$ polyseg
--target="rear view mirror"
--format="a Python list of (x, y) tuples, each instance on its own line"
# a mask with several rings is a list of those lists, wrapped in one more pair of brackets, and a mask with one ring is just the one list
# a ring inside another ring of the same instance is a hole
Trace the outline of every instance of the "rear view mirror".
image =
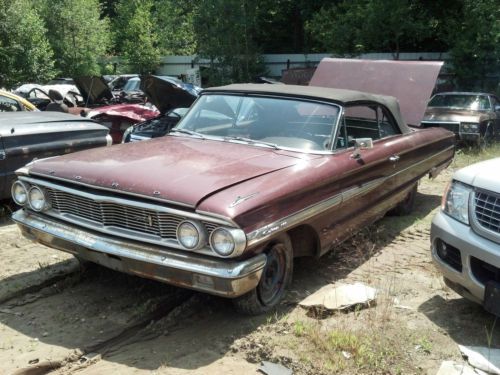
[(373, 148), (373, 142), (372, 138), (357, 138), (353, 140), (355, 141), (355, 143), (354, 147), (358, 149), (369, 149)]
[(352, 141), (354, 141), (354, 151), (351, 155), (351, 158), (356, 159), (360, 159), (361, 155), (360, 150), (363, 149), (369, 149), (373, 148), (373, 139), (371, 138), (356, 138)]

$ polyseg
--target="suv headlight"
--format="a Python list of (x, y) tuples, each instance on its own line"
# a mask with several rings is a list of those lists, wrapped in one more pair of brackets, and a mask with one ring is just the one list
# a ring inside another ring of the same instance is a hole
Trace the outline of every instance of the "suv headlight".
[(453, 218), (465, 224), (469, 225), (469, 200), (472, 189), (471, 187), (462, 183), (456, 181), (452, 181), (445, 190), (442, 201), (442, 210), (447, 214)]

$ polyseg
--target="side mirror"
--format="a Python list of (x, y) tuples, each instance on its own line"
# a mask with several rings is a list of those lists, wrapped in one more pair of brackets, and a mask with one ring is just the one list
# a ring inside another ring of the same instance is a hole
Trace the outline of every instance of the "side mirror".
[(365, 149), (369, 149), (373, 148), (373, 139), (371, 138), (357, 138), (355, 139), (354, 140), (354, 151), (352, 155), (351, 154), (351, 158), (355, 159), (359, 159), (361, 156), (360, 150)]
[(495, 108), (495, 110), (496, 112), (500, 112), (500, 105), (496, 105)]

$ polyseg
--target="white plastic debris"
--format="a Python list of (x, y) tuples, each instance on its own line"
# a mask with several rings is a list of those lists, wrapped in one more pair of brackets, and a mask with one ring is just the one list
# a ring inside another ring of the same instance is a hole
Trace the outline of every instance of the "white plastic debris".
[(370, 302), (375, 301), (377, 290), (361, 283), (356, 283), (354, 284), (334, 285), (330, 284), (320, 289), (300, 302), (299, 305), (305, 308), (318, 307), (323, 307), (328, 310), (343, 310), (358, 305), (367, 306)]
[(260, 372), (267, 375), (293, 375), (293, 371), (279, 364), (266, 361), (262, 361), (261, 365), (259, 369)]
[(465, 346), (459, 345), (459, 348), (463, 356), (467, 358), (468, 362), (471, 366), (475, 368), (483, 371), (489, 374), (500, 375), (500, 349), (492, 349), (487, 347), (483, 347)]
[(436, 375), (481, 375), (486, 374), (482, 371), (476, 370), (468, 365), (463, 363), (459, 363), (454, 361), (443, 361)]

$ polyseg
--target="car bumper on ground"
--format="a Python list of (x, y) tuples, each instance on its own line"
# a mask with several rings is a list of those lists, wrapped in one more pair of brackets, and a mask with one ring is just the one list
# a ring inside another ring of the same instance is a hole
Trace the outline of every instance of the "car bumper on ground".
[(74, 255), (112, 269), (171, 284), (217, 295), (232, 298), (242, 295), (256, 287), (259, 281), (266, 262), (266, 256), (262, 253), (244, 261), (225, 260), (209, 257), (188, 252), (183, 252), (146, 245), (139, 242), (125, 241), (88, 230), (84, 230), (72, 225), (21, 209), (13, 214), (12, 218), (18, 225), (23, 235), (27, 238)]
[[(496, 279), (500, 276), (500, 245), (476, 234), (470, 226), (463, 224), (440, 211), (433, 219), (431, 229), (431, 251), (434, 262), (443, 275), (448, 286), (463, 296), (478, 303), (483, 303), (486, 283), (491, 281), (500, 282)], [(447, 252), (440, 251), (444, 242)]]

